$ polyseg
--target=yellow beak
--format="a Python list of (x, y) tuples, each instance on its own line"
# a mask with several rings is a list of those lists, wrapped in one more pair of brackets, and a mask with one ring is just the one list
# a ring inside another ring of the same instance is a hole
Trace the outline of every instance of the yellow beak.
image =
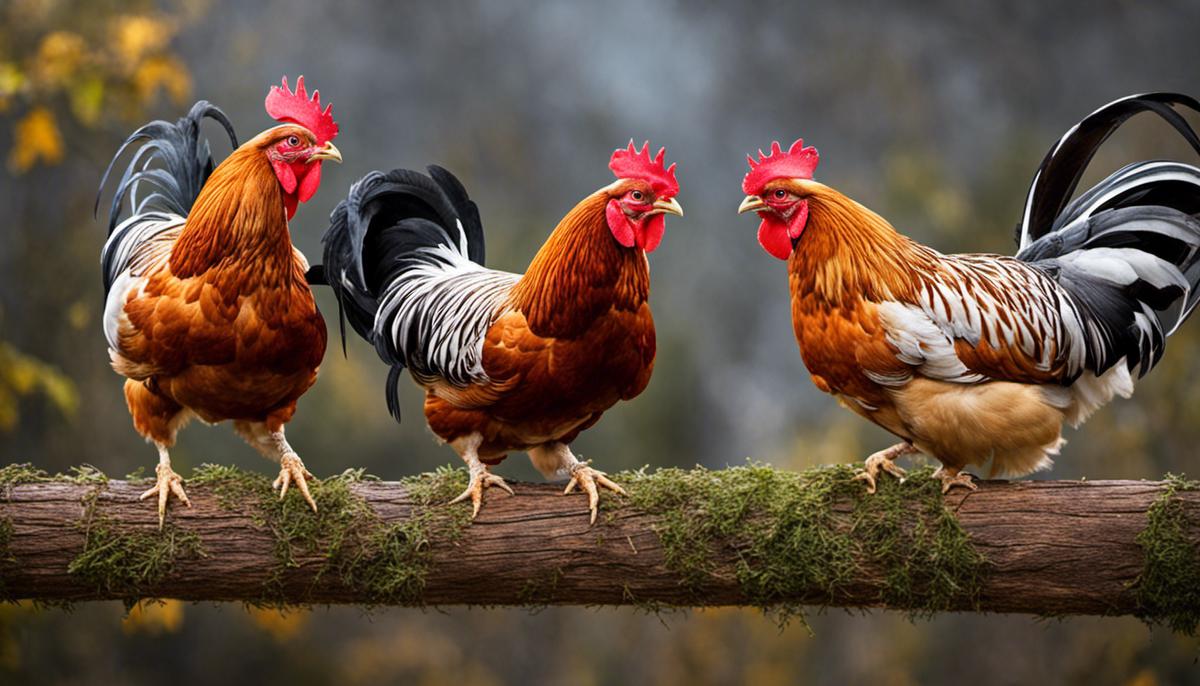
[(739, 206), (737, 212), (741, 214), (748, 212), (755, 212), (767, 209), (767, 206), (759, 196), (751, 195), (747, 195)]
[(326, 143), (324, 147), (310, 157), (309, 161), (330, 160), (341, 164), (343, 160), (341, 154), (337, 147), (330, 141)]
[(682, 207), (675, 198), (659, 199), (653, 203), (653, 213), (670, 213), (682, 217), (684, 213)]

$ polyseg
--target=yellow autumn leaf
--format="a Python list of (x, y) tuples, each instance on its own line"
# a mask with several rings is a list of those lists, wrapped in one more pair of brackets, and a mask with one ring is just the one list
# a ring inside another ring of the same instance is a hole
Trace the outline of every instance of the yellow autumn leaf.
[[(4, 103), (8, 103), (25, 88), (27, 81), (24, 75), (16, 64), (11, 62), (2, 62), (0, 65), (0, 102)], [(0, 106), (0, 111), (6, 110), (6, 106)]]
[(1126, 682), (1126, 686), (1156, 686), (1158, 681), (1154, 673), (1150, 669), (1145, 669), (1136, 674)]
[(6, 431), (15, 427), (18, 417), (18, 398), (39, 391), (66, 417), (73, 417), (78, 407), (79, 397), (74, 383), (56, 368), (31, 356), (23, 354), (7, 343), (0, 341), (0, 431)]
[(103, 113), (105, 87), (102, 79), (97, 77), (91, 77), (77, 84), (67, 92), (72, 113), (80, 122), (89, 127), (95, 125)]
[(142, 601), (134, 605), (122, 621), (122, 631), (127, 634), (141, 633), (151, 635), (157, 635), (176, 632), (182, 624), (184, 616), (183, 602), (176, 600), (166, 600), (162, 601)]
[(189, 97), (191, 90), (191, 76), (184, 64), (174, 57), (160, 56), (146, 59), (138, 67), (133, 78), (133, 83), (141, 105), (149, 104), (160, 89), (165, 89), (173, 100), (178, 103), (184, 103)]
[(308, 611), (293, 608), (285, 610), (270, 608), (262, 608), (248, 607), (247, 611), (252, 621), (256, 626), (269, 634), (277, 641), (284, 642), (296, 636), (305, 626), (308, 620)]
[(164, 50), (176, 30), (173, 23), (165, 19), (136, 15), (128, 15), (114, 19), (114, 28), (112, 32), (114, 39), (111, 44), (115, 50), (118, 59), (126, 71), (132, 71), (145, 56)]
[(62, 86), (74, 75), (86, 57), (87, 47), (83, 37), (69, 31), (54, 31), (43, 38), (38, 50), (35, 66), (36, 77), (44, 87)]
[(83, 330), (90, 324), (91, 318), (91, 311), (88, 303), (83, 300), (78, 300), (69, 306), (66, 311), (66, 317), (67, 321), (72, 328), (76, 330)]
[(40, 160), (45, 164), (56, 164), (63, 159), (63, 142), (54, 115), (45, 107), (36, 107), (16, 124), (13, 149), (10, 153), (8, 163), (11, 169), (18, 173), (26, 171)]
[(10, 392), (2, 385), (0, 385), (0, 432), (5, 432), (10, 431), (16, 427), (19, 416), (16, 396)]

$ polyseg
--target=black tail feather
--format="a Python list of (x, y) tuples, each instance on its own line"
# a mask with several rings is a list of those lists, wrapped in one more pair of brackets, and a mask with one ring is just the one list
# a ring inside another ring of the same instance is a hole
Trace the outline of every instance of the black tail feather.
[(401, 274), (415, 265), (413, 258), (420, 249), (446, 245), (482, 265), (485, 252), (482, 226), (478, 209), (456, 177), (441, 167), (430, 166), (428, 175), (405, 169), (369, 173), (352, 186), (347, 198), (334, 209), (324, 238), (323, 281), (334, 290), (339, 306), (343, 351), (346, 345), (345, 322), (363, 338), (374, 344), (385, 361), (393, 366), (387, 384), (388, 409), (398, 421), (400, 415), (396, 385), (406, 363), (391, 343), (376, 339), (376, 318), (380, 300), (388, 286)]
[(1153, 112), (1172, 125), (1196, 151), (1200, 153), (1200, 138), (1187, 122), (1173, 107), (1180, 105), (1200, 113), (1200, 102), (1184, 93), (1155, 92), (1130, 96), (1110, 103), (1091, 114), (1066, 133), (1046, 155), (1036, 173), (1027, 197), (1024, 216), (1018, 228), (1017, 239), (1021, 248), (1068, 223), (1060, 222), (1084, 172), (1098, 149), (1130, 117), (1142, 112)]
[[(204, 184), (215, 168), (208, 140), (201, 135), (201, 124), (204, 118), (211, 118), (222, 126), (235, 149), (238, 145), (232, 123), (220, 108), (202, 100), (194, 104), (189, 113), (174, 123), (158, 120), (142, 126), (125, 140), (104, 172), (94, 206), (94, 213), (98, 213), (101, 195), (113, 168), (124, 152), (136, 143), (141, 143), (126, 168), (114, 194), (109, 214), (109, 234), (116, 228), (124, 199), (131, 198), (134, 215), (155, 210), (186, 216)], [(143, 181), (157, 189), (139, 200), (136, 194)], [(162, 167), (151, 167), (157, 160)]]
[(399, 404), (399, 391), (400, 377), (404, 370), (403, 365), (394, 365), (390, 368), (386, 383), (386, 399), (388, 411), (398, 424), (402, 421), (400, 405)]

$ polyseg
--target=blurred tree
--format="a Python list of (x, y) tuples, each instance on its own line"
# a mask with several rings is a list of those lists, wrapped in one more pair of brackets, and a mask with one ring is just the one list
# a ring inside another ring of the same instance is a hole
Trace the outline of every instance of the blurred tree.
[(75, 0), (17, 0), (0, 9), (0, 113), (13, 128), (12, 145), (8, 155), (9, 170), (20, 174), (39, 164), (53, 165), (62, 161), (64, 154), (64, 134), (94, 128), (107, 118), (138, 119), (164, 90), (178, 105), (186, 102), (191, 92), (191, 75), (181, 59), (169, 50), (171, 40), (185, 22), (199, 15), (194, 2), (169, 10), (158, 9), (154, 3), (86, 2)]
[[(197, 16), (205, 3), (181, 4), (173, 10), (158, 9), (153, 3), (87, 2), (75, 0), (19, 0), (0, 6), (0, 124), (11, 129), (11, 145), (6, 159), (9, 171), (18, 176), (38, 165), (55, 165), (63, 161), (68, 142), (110, 119), (138, 119), (164, 90), (175, 103), (185, 103), (191, 92), (191, 75), (180, 59), (169, 51), (169, 43), (183, 23)], [(37, 393), (44, 395), (63, 415), (72, 416), (79, 402), (75, 384), (57, 367), (18, 350), (0, 336), (0, 432), (12, 430), (19, 422), (18, 399)], [(69, 319), (79, 319), (79, 312), (68, 312)]]
[(78, 405), (78, 397), (74, 384), (55, 367), (18, 351), (0, 339), (0, 431), (11, 431), (19, 421), (18, 398), (40, 392), (65, 416), (72, 417)]

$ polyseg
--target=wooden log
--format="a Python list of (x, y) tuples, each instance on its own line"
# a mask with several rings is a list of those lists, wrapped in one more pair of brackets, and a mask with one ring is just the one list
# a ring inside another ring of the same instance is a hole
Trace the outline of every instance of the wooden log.
[[(664, 514), (605, 493), (600, 519), (590, 527), (583, 495), (562, 496), (560, 485), (515, 483), (513, 496), (490, 488), (477, 521), (465, 523), (468, 506), (431, 505), (431, 491), (416, 496), (413, 483), (343, 480), (339, 501), (329, 481), (316, 487), (322, 515), (309, 514), (296, 494), (277, 507), (263, 477), (240, 491), (220, 481), (188, 483), (191, 509), (172, 501), (165, 530), (159, 531), (153, 502), (137, 500), (146, 483), (49, 480), (0, 486), (0, 592), (9, 598), (55, 602), (147, 597), (190, 600), (289, 603), (394, 603), (440, 605), (584, 604), (589, 605), (721, 606), (776, 603), (872, 606), (887, 605), (888, 572), (876, 558), (865, 559), (860, 570), (840, 584), (788, 590), (788, 596), (756, 596), (745, 579), (756, 563), (737, 542), (710, 541), (701, 575), (689, 581), (669, 554), (672, 542), (664, 538)], [(1145, 547), (1136, 539), (1147, 527), (1147, 512), (1164, 498), (1164, 483), (1121, 481), (980, 482), (978, 491), (955, 491), (943, 501), (986, 564), (978, 588), (937, 609), (1048, 614), (1144, 614), (1134, 587), (1146, 567)], [(1193, 550), (1200, 531), (1189, 525), (1200, 503), (1200, 493), (1182, 489), (1170, 496)], [(838, 496), (830, 513), (831, 525), (853, 539), (855, 501)], [(926, 501), (901, 499), (905, 520), (914, 524), (928, 517)], [(776, 523), (760, 511), (744, 521), (745, 530), (770, 531)], [(462, 486), (460, 474), (456, 482), (434, 494), (438, 499)]]

